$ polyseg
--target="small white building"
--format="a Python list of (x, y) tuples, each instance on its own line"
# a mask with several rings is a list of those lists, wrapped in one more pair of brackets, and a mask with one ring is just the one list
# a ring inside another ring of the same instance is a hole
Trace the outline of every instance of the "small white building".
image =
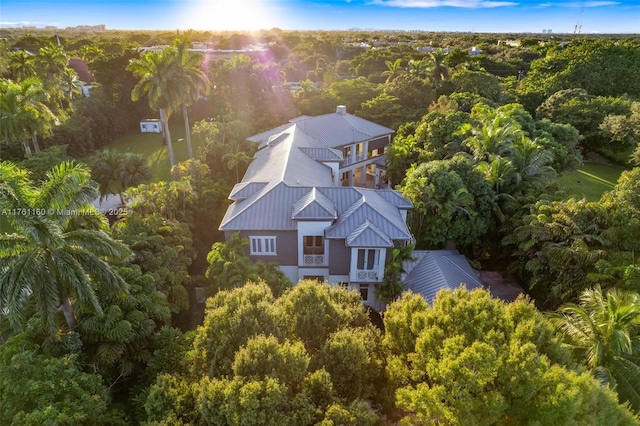
[(141, 133), (160, 133), (162, 132), (162, 128), (161, 123), (159, 119), (146, 119), (141, 121), (140, 122), (140, 127)]

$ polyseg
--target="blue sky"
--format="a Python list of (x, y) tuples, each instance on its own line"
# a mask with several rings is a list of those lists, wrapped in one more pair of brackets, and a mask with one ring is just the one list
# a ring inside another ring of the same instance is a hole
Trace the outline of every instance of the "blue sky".
[(34, 25), (40, 27), (47, 25), (62, 26), (105, 24), (108, 29), (171, 29), (226, 30), (267, 28), (328, 30), (359, 28), (440, 31), (512, 32), (540, 32), (545, 28), (557, 33), (573, 32), (575, 24), (580, 21), (583, 33), (640, 33), (640, 0), (297, 0), (95, 0), (2, 0), (0, 7), (0, 26)]

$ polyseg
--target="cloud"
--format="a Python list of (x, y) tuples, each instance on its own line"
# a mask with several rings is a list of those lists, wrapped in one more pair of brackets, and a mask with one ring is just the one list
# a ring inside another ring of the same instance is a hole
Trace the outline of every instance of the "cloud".
[(503, 7), (516, 6), (520, 3), (510, 1), (484, 0), (373, 0), (371, 4), (375, 4), (385, 6), (403, 8), (426, 8), (449, 7), (476, 9), (481, 8), (492, 8)]
[(554, 6), (554, 3), (548, 2), (539, 4), (534, 8), (546, 8)]
[(582, 4), (583, 7), (593, 7), (612, 6), (616, 6), (621, 4), (621, 2), (617, 1), (587, 1)]

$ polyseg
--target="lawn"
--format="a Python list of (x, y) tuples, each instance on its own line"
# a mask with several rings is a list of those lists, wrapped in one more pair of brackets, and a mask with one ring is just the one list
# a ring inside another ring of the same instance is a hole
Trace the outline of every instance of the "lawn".
[(565, 174), (558, 179), (558, 185), (568, 193), (586, 197), (587, 201), (595, 201), (599, 200), (603, 193), (612, 189), (615, 185), (620, 175), (625, 169), (624, 167), (615, 165), (608, 165), (596, 163), (584, 163), (583, 167), (577, 171)]
[[(150, 167), (152, 176), (151, 182), (166, 181), (171, 181), (170, 166), (167, 148), (162, 142), (162, 133), (134, 133), (118, 139), (111, 144), (109, 148), (124, 152), (130, 152), (141, 154), (147, 161), (147, 165)], [(188, 160), (187, 145), (186, 146), (184, 126), (176, 125), (171, 125), (170, 129), (175, 158), (177, 163)], [(200, 144), (197, 138), (192, 138), (192, 144), (195, 157), (199, 154)]]

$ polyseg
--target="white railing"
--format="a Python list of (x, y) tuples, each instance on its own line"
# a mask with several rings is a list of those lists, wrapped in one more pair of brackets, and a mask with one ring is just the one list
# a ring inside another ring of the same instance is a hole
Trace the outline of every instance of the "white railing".
[(304, 257), (304, 264), (305, 266), (314, 265), (324, 265), (324, 255), (309, 255), (305, 254)]
[(359, 154), (354, 157), (349, 156), (345, 158), (344, 157), (343, 164), (344, 166), (365, 160), (369, 157), (366, 153), (362, 153), (364, 154)]
[(378, 271), (376, 270), (357, 270), (356, 272), (356, 276), (358, 280), (370, 280), (377, 281), (378, 279)]

